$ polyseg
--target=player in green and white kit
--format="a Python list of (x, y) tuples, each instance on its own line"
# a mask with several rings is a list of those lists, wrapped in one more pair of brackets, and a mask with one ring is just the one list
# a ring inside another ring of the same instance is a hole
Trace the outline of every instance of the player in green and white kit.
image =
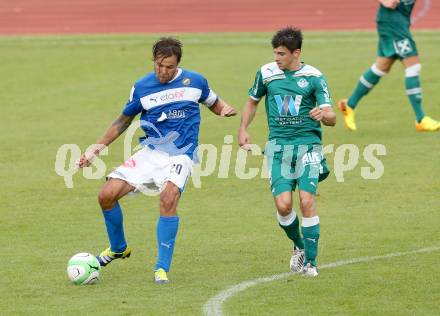
[(414, 41), (410, 32), (411, 14), (416, 0), (379, 0), (380, 5), (377, 14), (377, 29), (379, 37), (378, 49), (376, 62), (361, 76), (355, 89), (349, 99), (343, 99), (338, 102), (338, 106), (344, 116), (345, 123), (348, 129), (352, 131), (356, 131), (355, 115), (354, 110), (361, 98), (367, 94), (379, 81), (381, 77), (387, 74), (390, 70), (394, 62), (398, 59), (402, 62), (405, 67), (405, 88), (408, 97), (416, 116), (416, 122), (415, 126), (417, 131), (436, 131), (440, 130), (440, 122), (433, 119), (425, 115), (422, 106), (422, 93), (419, 75), (420, 77), (421, 66), (415, 42)]
[[(302, 35), (300, 30), (290, 27), (280, 30), (273, 36), (272, 43), (275, 62), (264, 65), (257, 72), (253, 86), (249, 91), (249, 98), (244, 108), (239, 133), (239, 144), (245, 149), (250, 146), (251, 142), (247, 129), (254, 117), (259, 102), (264, 96), (269, 132), (269, 142), (265, 149), (271, 181), (271, 189), (277, 210), (277, 216), (280, 226), (294, 243), (294, 249), (290, 264), (291, 270), (310, 276), (318, 276), (316, 257), (318, 250), (318, 241), (320, 234), (320, 226), (314, 199), (318, 182), (326, 178), (329, 172), (322, 151), (321, 141), (322, 135), (321, 124), (332, 126), (336, 124), (336, 117), (331, 106), (331, 100), (325, 78), (319, 70), (300, 61)], [(298, 185), (300, 208), (303, 216), (301, 233), (299, 226), (299, 221), (292, 207), (292, 193)]]

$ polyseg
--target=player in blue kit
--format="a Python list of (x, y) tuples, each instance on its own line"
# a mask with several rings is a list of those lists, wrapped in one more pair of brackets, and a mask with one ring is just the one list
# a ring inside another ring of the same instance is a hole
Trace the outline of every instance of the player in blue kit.
[(179, 222), (176, 208), (192, 169), (193, 160), (198, 143), (200, 120), (199, 102), (205, 105), (216, 115), (229, 117), (237, 114), (235, 110), (216, 95), (210, 88), (206, 79), (202, 75), (178, 67), (182, 54), (182, 43), (176, 39), (168, 37), (157, 41), (153, 46), (154, 71), (137, 81), (132, 88), (129, 100), (121, 114), (110, 126), (91, 151), (82, 155), (77, 163), (79, 167), (89, 166), (94, 158), (107, 146), (120, 136), (129, 126), (136, 115), (140, 113), (141, 126), (146, 134), (141, 143), (143, 147), (124, 163), (108, 175), (108, 181), (103, 185), (98, 198), (105, 220), (110, 246), (97, 256), (101, 266), (105, 266), (114, 260), (128, 258), (131, 253), (124, 236), (122, 209), (117, 201), (130, 192), (160, 192), (160, 215), (157, 225), (158, 259), (154, 269), (154, 281), (159, 284), (168, 282), (167, 273), (170, 269)]

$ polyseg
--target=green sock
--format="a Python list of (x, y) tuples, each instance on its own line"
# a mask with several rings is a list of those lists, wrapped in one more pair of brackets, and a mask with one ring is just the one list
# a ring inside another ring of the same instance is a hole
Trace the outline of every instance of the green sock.
[(320, 230), (319, 217), (315, 216), (310, 218), (304, 218), (303, 216), (302, 223), (302, 230), (305, 248), (305, 256), (304, 265), (310, 262), (313, 266), (317, 266), (316, 258), (318, 254), (318, 243), (320, 235)]
[(355, 89), (350, 97), (347, 102), (349, 106), (353, 109), (355, 108), (362, 97), (364, 96), (379, 82), (380, 78), (386, 74), (378, 69), (375, 64), (367, 70), (360, 78)]
[(301, 235), (299, 227), (299, 221), (293, 209), (292, 211), (289, 215), (282, 217), (277, 211), (277, 216), (279, 224), (279, 225), (285, 232), (288, 238), (293, 241), (295, 246), (301, 249), (304, 249), (304, 244)]
[(410, 102), (415, 114), (417, 122), (421, 121), (425, 115), (425, 114), (422, 108), (422, 94), (419, 76), (412, 76), (410, 77), (406, 76), (405, 78), (405, 82), (406, 92)]

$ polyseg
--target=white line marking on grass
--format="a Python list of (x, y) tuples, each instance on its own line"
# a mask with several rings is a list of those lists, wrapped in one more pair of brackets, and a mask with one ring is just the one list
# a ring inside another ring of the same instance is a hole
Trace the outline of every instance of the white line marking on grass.
[[(272, 276), (259, 278), (242, 282), (225, 290), (208, 300), (206, 304), (203, 307), (203, 314), (207, 316), (222, 316), (222, 304), (227, 300), (238, 293), (256, 285), (282, 279), (292, 275), (292, 272), (285, 272), (287, 273), (277, 274)], [(380, 256), (370, 256), (338, 261), (331, 263), (325, 264), (319, 267), (320, 270), (329, 269), (351, 264), (368, 262), (402, 256), (421, 253), (427, 253), (440, 250), (440, 246), (435, 247), (431, 247), (405, 252), (398, 252)]]

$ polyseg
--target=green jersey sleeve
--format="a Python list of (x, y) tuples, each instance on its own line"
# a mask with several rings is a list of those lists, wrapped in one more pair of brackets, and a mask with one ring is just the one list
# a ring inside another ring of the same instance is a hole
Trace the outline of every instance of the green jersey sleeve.
[(321, 107), (332, 106), (332, 102), (331, 97), (329, 91), (327, 82), (324, 76), (314, 77), (314, 93), (316, 100), (318, 106)]
[(259, 101), (262, 97), (266, 95), (267, 91), (267, 89), (263, 82), (261, 71), (262, 70), (258, 70), (256, 74), (253, 86), (249, 89), (248, 95), (253, 99), (257, 101)]

